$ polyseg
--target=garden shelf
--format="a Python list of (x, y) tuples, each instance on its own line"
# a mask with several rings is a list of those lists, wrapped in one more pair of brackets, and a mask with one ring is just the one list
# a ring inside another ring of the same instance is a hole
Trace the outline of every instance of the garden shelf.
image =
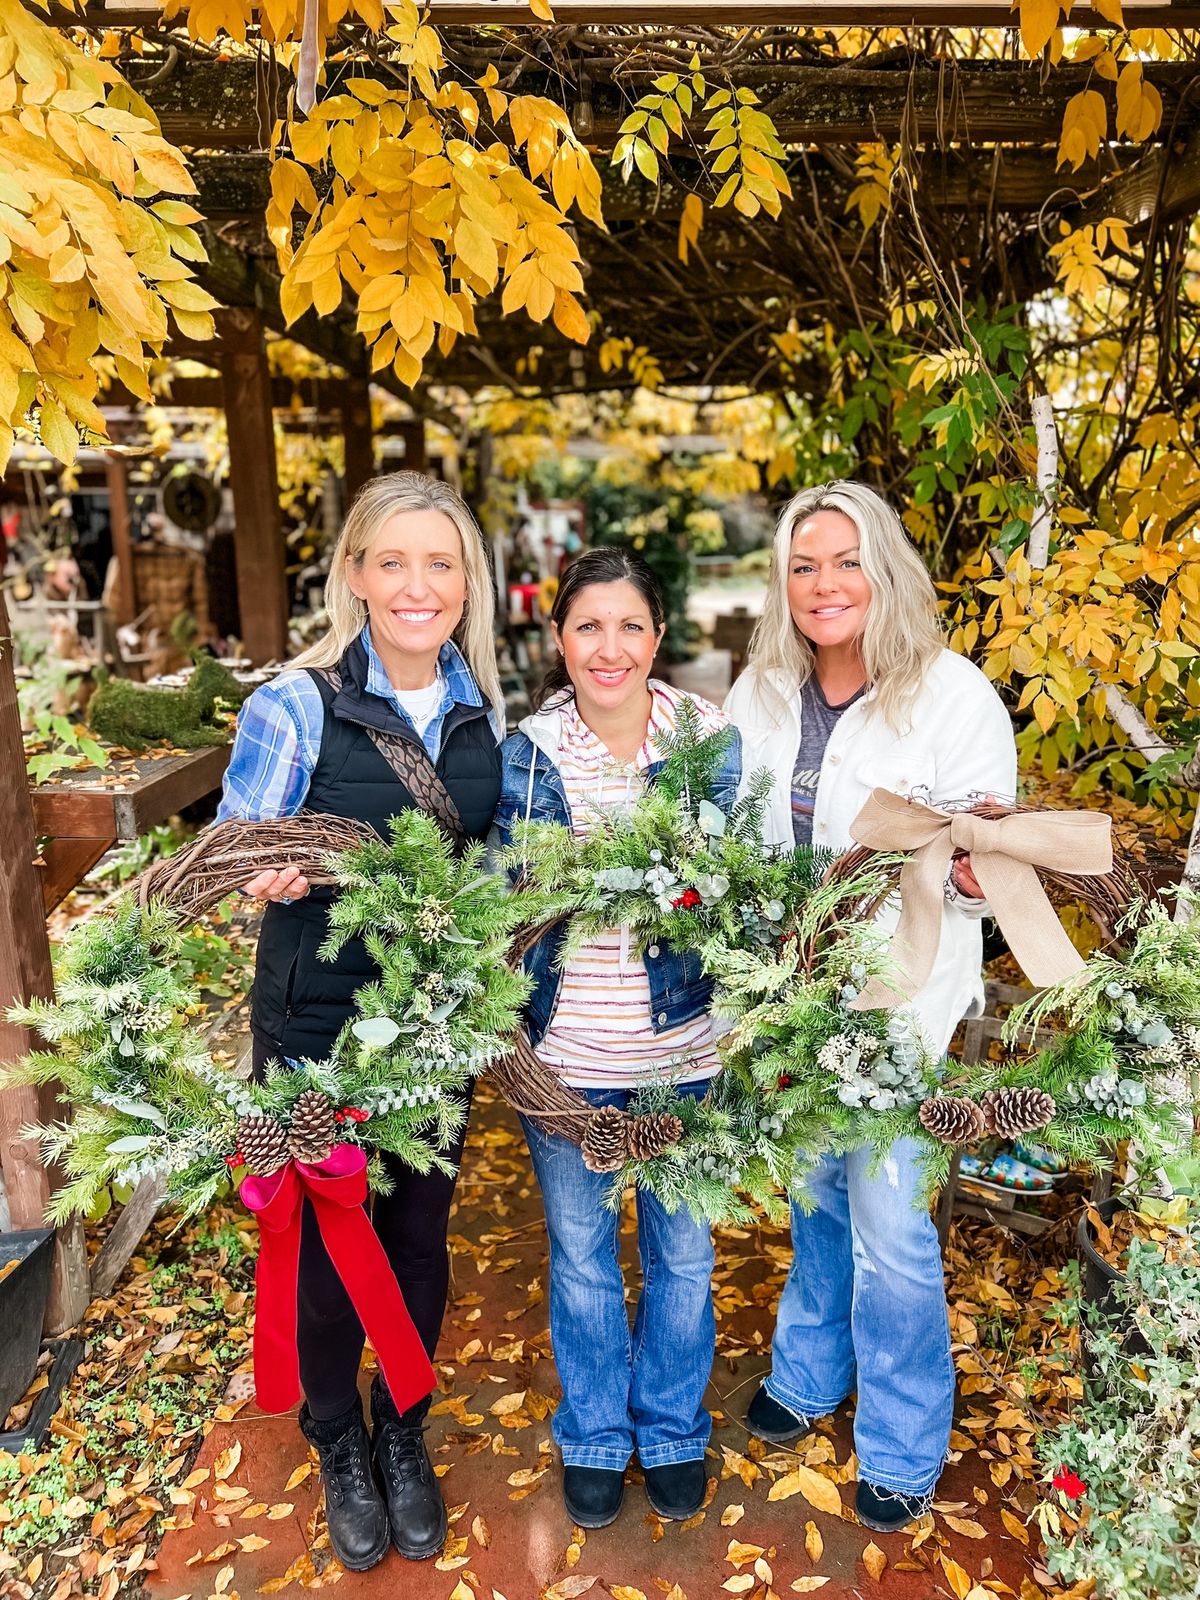
[(91, 768), (63, 775), (54, 782), (29, 787), (36, 834), (51, 841), (42, 852), (44, 909), (48, 911), (58, 904), (115, 841), (135, 839), (219, 787), (230, 758), (230, 743), (184, 752), (152, 750), (140, 756), (116, 758), (104, 769)]

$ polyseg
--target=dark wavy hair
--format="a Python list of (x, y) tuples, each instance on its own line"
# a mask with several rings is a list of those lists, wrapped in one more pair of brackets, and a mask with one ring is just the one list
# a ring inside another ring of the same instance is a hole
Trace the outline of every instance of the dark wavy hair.
[[(561, 630), (575, 602), (584, 590), (594, 585), (625, 581), (631, 583), (646, 603), (656, 635), (665, 625), (665, 604), (661, 587), (655, 574), (642, 558), (624, 549), (606, 546), (588, 551), (576, 558), (566, 569), (562, 577), (550, 615), (550, 621)], [(555, 696), (572, 697), (574, 690), (562, 655), (555, 652), (541, 684), (533, 696), (534, 708), (539, 709)]]

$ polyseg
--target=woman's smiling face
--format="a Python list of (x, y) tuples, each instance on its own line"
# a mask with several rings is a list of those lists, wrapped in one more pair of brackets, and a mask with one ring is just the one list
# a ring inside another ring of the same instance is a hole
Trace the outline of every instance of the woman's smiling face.
[(858, 531), (853, 521), (841, 511), (825, 509), (810, 514), (794, 527), (788, 563), (787, 594), (792, 620), (799, 631), (816, 649), (846, 646), (862, 634), (871, 597), (871, 586), (861, 566)]
[(664, 630), (655, 628), (648, 603), (633, 582), (621, 580), (590, 584), (577, 595), (561, 627), (553, 628), (555, 642), (563, 651), (566, 668), (574, 688), (579, 709), (586, 721), (589, 710), (612, 713), (643, 693)]
[(437, 654), (456, 629), (463, 615), (467, 593), (461, 538), (455, 524), (441, 511), (424, 509), (395, 512), (383, 522), (359, 563), (347, 562), (347, 577), (352, 592), (367, 605), (373, 643), (386, 654), (436, 660)]

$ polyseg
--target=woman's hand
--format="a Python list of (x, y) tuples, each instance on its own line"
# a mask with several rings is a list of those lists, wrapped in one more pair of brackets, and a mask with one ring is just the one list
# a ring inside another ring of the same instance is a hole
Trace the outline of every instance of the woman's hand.
[(963, 854), (955, 857), (952, 862), (952, 875), (955, 887), (960, 893), (969, 898), (980, 900), (987, 898), (973, 873), (970, 854)]
[(308, 894), (310, 886), (308, 881), (298, 867), (286, 866), (279, 869), (266, 869), (242, 885), (242, 892), (259, 899), (284, 904), (290, 904)]

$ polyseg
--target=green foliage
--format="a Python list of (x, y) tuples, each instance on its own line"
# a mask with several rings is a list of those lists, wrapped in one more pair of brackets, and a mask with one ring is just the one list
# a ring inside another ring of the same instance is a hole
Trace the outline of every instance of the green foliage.
[(758, 833), (768, 780), (756, 782), (728, 818), (708, 799), (732, 734), (727, 728), (703, 737), (694, 707), (685, 698), (675, 734), (664, 742), (665, 761), (656, 779), (627, 811), (597, 810), (591, 830), (581, 838), (561, 824), (519, 823), (503, 861), (548, 900), (571, 909), (570, 925), (560, 958), (565, 964), (589, 938), (614, 927), (627, 927), (639, 951), (660, 938), (683, 950), (700, 949), (715, 938), (732, 947), (777, 936), (788, 908), (811, 889), (816, 873), (812, 853), (780, 854), (765, 850)]
[(174, 854), (185, 841), (185, 836), (169, 823), (158, 825), (145, 834), (133, 839), (119, 842), (88, 875), (97, 881), (123, 885), (153, 864)]
[[(1072, 1473), (1084, 1485), (1081, 1496), (1044, 1505), (1039, 1516), (1048, 1542), (1048, 1571), (1068, 1584), (1094, 1581), (1098, 1600), (1175, 1600), (1200, 1594), (1200, 1234), (1194, 1229), (1164, 1252), (1137, 1237), (1130, 1244), (1126, 1276), (1116, 1287), (1117, 1302), (1151, 1350), (1132, 1358), (1122, 1347), (1121, 1330), (1096, 1309), (1085, 1320), (1084, 1338), (1089, 1350), (1089, 1381), (1068, 1422), (1044, 1436), (1038, 1449), (1050, 1480)], [(1070, 1511), (1071, 1521), (1065, 1525), (1061, 1511)]]
[[(1014, 428), (1010, 408), (1029, 362), (1030, 340), (1014, 305), (992, 311), (981, 301), (971, 305), (946, 346), (946, 326), (932, 301), (922, 302), (914, 320), (894, 315), (891, 324), (873, 323), (843, 333), (832, 355), (830, 380), (812, 401), (806, 386), (786, 396), (793, 421), (785, 441), (794, 460), (793, 481), (798, 485), (838, 478), (879, 479), (908, 510), (905, 520), (917, 541), (927, 549), (938, 575), (950, 577), (957, 565), (956, 546), (946, 547), (944, 530), (962, 517), (1007, 553), (1024, 540), (1037, 496), (1010, 447)], [(803, 334), (789, 333), (778, 338), (785, 382), (793, 366), (798, 376), (811, 354)]]
[(1143, 1152), (1138, 1164), (1149, 1172), (1188, 1143), (1191, 1122), (1184, 1110), (1185, 1095), (1171, 1089), (1172, 1075), (1190, 1081), (1192, 1101), (1200, 1101), (1200, 921), (1176, 923), (1164, 906), (1157, 902), (1134, 905), (1119, 931), (1120, 944), (1093, 954), (1080, 974), (1059, 986), (1044, 990), (1011, 1015), (1005, 1031), (1010, 1046), (1026, 1031), (1049, 1022), (1063, 1030), (1036, 1056), (987, 1070), (987, 1087), (1035, 1085), (1053, 1094), (1058, 1110), (1052, 1122), (1038, 1134), (1039, 1141), (1074, 1162), (1101, 1163), (1121, 1140), (1134, 1138)]
[[(56, 999), (13, 1009), (12, 1019), (37, 1029), (52, 1049), (35, 1051), (5, 1074), (6, 1082), (61, 1082), (74, 1116), (39, 1131), (46, 1158), (60, 1162), (68, 1181), (54, 1194), (51, 1221), (103, 1210), (115, 1186), (131, 1187), (151, 1171), (165, 1175), (168, 1195), (185, 1213), (200, 1210), (227, 1187), (240, 1118), (254, 1113), (286, 1126), (299, 1095), (315, 1088), (345, 1114), (337, 1138), (394, 1153), (419, 1170), (448, 1166), (442, 1153), (462, 1127), (465, 1083), (501, 1053), (517, 1024), (530, 980), (509, 970), (504, 958), (512, 929), (542, 906), (536, 895), (518, 901), (502, 879), (482, 872), (482, 846), (458, 858), (433, 821), (411, 810), (391, 822), (391, 840), (368, 843), (332, 861), (343, 891), (332, 912), (328, 957), (348, 938), (360, 934), (382, 967), (382, 980), (359, 991), (360, 1015), (343, 1030), (328, 1061), (282, 1065), (260, 1084), (248, 1083), (213, 1062), (186, 1024), (201, 1002), (196, 980), (212, 987), (212, 940), (182, 929), (159, 904), (142, 911), (129, 899), (74, 926), (56, 962)], [(237, 957), (228, 941), (218, 940), (218, 957)]]
[(702, 954), (717, 980), (713, 1011), (733, 1024), (721, 1043), (726, 1059), (783, 1127), (776, 1140), (794, 1153), (784, 1176), (793, 1196), (804, 1202), (807, 1175), (824, 1156), (870, 1145), (883, 1157), (899, 1137), (917, 1138), (922, 1144), (927, 1166), (925, 1195), (945, 1173), (944, 1148), (926, 1136), (915, 1114), (923, 1097), (937, 1089), (943, 1068), (929, 1056), (907, 1011), (849, 1010), (869, 980), (894, 975), (886, 955), (886, 940), (873, 923), (861, 920), (861, 907), (874, 903), (887, 878), (881, 862), (856, 878), (818, 882), (797, 902), (791, 926), (778, 947), (738, 950), (712, 943)]
[(71, 673), (68, 665), (45, 648), (35, 648), (29, 638), (21, 639), (20, 655), (30, 674), (17, 682), (18, 704), (26, 744), (33, 747), (26, 761), (27, 776), (33, 783), (42, 783), (60, 771), (88, 762), (100, 769), (108, 764), (108, 753), (66, 714), (64, 708), (74, 704), (81, 685), (80, 676)]

